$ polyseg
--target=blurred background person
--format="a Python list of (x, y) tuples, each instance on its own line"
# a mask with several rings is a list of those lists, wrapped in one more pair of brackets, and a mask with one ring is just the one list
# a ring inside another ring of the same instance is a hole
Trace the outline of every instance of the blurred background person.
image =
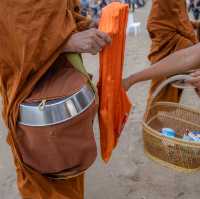
[[(197, 43), (197, 37), (192, 23), (189, 18), (186, 4), (186, 0), (153, 0), (152, 8), (149, 16), (148, 21), (147, 28), (152, 42), (150, 52), (148, 57), (151, 64), (154, 64), (172, 53), (178, 50), (186, 48), (191, 46)], [(169, 85), (169, 86), (162, 90), (159, 95), (156, 99), (156, 101), (164, 101), (179, 102), (181, 94), (181, 90), (180, 90)], [(152, 80), (151, 87), (150, 87), (148, 103), (151, 102), (151, 95), (160, 84), (166, 78), (156, 79)]]
[(89, 0), (82, 0), (80, 1), (81, 11), (81, 15), (86, 16), (88, 15), (89, 5), (89, 3), (90, 5)]

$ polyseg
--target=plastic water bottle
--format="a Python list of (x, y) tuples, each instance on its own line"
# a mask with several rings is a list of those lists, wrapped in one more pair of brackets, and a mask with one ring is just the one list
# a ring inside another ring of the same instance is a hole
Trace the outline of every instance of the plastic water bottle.
[(172, 138), (176, 137), (176, 133), (173, 129), (169, 128), (163, 128), (161, 131), (161, 133), (162, 135), (167, 137)]

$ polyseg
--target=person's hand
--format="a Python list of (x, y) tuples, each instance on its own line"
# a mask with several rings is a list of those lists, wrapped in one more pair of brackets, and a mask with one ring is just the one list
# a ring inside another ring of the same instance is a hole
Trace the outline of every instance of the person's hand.
[(192, 79), (187, 81), (187, 83), (189, 83), (196, 88), (196, 91), (199, 96), (200, 96), (200, 70), (196, 70), (196, 71), (190, 74), (192, 78)]
[(94, 19), (91, 21), (90, 28), (98, 28), (99, 24), (99, 19)]
[(123, 89), (124, 87), (125, 91), (128, 91), (130, 89), (131, 85), (129, 81), (129, 78), (124, 78), (122, 81)]
[(197, 29), (199, 26), (199, 22), (191, 20), (192, 21), (190, 21), (194, 29)]
[(140, 73), (137, 73), (133, 74), (129, 76), (128, 77), (123, 79), (122, 81), (122, 85), (126, 92), (127, 91), (132, 87), (132, 86), (141, 81), (142, 81), (144, 80), (140, 79)]
[(64, 52), (68, 52), (87, 53), (96, 54), (102, 50), (105, 46), (111, 43), (111, 39), (109, 35), (94, 28), (90, 29), (85, 31), (79, 32), (72, 34), (72, 35), (67, 42), (65, 48), (64, 47)]

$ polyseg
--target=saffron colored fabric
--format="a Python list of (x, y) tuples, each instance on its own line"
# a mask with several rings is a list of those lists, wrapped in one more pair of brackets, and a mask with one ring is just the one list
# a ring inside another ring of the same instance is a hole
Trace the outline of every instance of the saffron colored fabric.
[(102, 31), (107, 33), (111, 36), (112, 40), (111, 45), (107, 46), (103, 50), (100, 54), (100, 75), (98, 87), (100, 104), (99, 109), (99, 116), (100, 136), (102, 156), (103, 160), (106, 162), (110, 159), (113, 149), (116, 147), (118, 139), (121, 133), (129, 114), (131, 108), (131, 104), (122, 86), (122, 77), (124, 57), (125, 42), (126, 38), (125, 36), (127, 23), (128, 13), (128, 5), (116, 2), (114, 2), (104, 8), (102, 14), (100, 21), (99, 28)]

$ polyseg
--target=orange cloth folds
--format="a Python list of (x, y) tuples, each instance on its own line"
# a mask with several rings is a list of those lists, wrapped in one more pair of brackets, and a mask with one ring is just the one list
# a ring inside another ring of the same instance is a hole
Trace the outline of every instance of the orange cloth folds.
[(122, 75), (124, 58), (125, 40), (125, 35), (127, 23), (128, 11), (128, 7), (126, 4), (116, 3), (112, 3), (103, 9), (102, 15), (100, 20), (99, 29), (104, 32), (108, 33), (112, 39), (112, 44), (104, 48), (100, 55), (100, 73), (99, 86), (98, 84), (100, 102), (99, 111), (99, 115), (100, 135), (101, 143), (102, 157), (104, 161), (108, 161), (111, 155), (113, 150), (117, 144), (118, 139), (120, 135), (126, 121), (131, 108), (131, 104), (122, 86)]
[[(197, 42), (197, 38), (194, 31), (193, 26), (190, 20), (187, 12), (186, 1), (184, 0), (153, 0), (151, 11), (148, 20), (147, 28), (149, 32), (149, 35), (152, 41), (151, 50), (150, 49), (149, 59), (152, 64), (157, 62), (172, 53), (178, 50), (189, 47)], [(167, 101), (178, 102), (180, 98), (181, 93), (179, 89), (174, 88), (169, 85), (169, 86), (164, 89), (163, 90), (156, 99), (156, 101)], [(151, 96), (157, 87), (165, 78), (161, 79), (153, 80), (152, 83), (149, 94), (149, 103), (151, 100)]]
[(62, 51), (63, 46), (73, 31), (82, 30), (90, 23), (85, 18), (81, 18), (76, 11), (79, 6), (75, 0), (1, 0), (0, 5), (0, 88), (3, 100), (3, 116), (6, 124), (9, 130), (8, 141), (12, 150), (17, 169), (18, 183), (22, 198), (35, 199), (83, 199), (83, 175), (70, 180), (62, 181), (53, 181), (26, 167), (22, 162), (15, 140), (16, 133), (15, 132), (19, 104), (29, 95), (36, 84), (39, 80), (46, 72)]

